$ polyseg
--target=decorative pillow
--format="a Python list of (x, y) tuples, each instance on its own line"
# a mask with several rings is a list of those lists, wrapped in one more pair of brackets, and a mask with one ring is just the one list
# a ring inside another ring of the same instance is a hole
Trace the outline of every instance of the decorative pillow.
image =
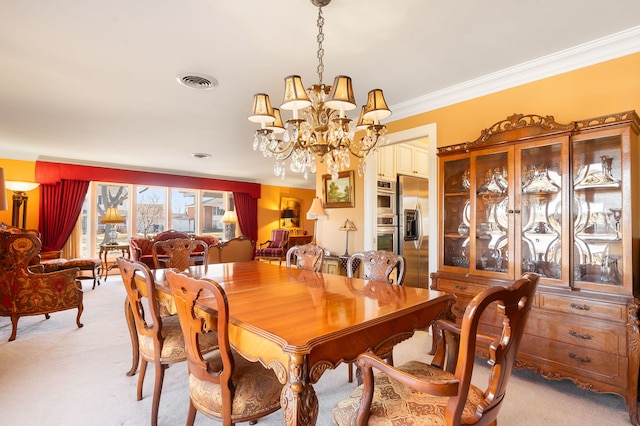
[(285, 242), (286, 241), (281, 240), (279, 241), (271, 241), (268, 247), (269, 248), (282, 248)]

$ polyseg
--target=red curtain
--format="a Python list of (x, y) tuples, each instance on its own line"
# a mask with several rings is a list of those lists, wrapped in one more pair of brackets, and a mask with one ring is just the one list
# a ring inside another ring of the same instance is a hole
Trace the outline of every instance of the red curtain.
[(39, 210), (39, 230), (41, 234), (43, 251), (56, 251), (61, 250), (71, 233), (76, 223), (81, 212), (83, 203), (87, 193), (90, 181), (70, 180), (63, 179), (59, 182), (51, 184), (41, 184), (40, 189), (41, 196)]
[(241, 233), (257, 243), (258, 234), (257, 217), (257, 198), (252, 197), (250, 194), (242, 192), (234, 192), (233, 197)]

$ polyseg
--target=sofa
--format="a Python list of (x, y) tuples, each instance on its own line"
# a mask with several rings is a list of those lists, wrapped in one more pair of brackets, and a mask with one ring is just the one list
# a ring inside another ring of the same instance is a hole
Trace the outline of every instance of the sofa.
[[(153, 259), (152, 248), (154, 243), (158, 241), (164, 241), (177, 238), (191, 238), (190, 235), (183, 232), (172, 230), (164, 231), (156, 235), (155, 238), (149, 238), (131, 237), (129, 241), (131, 259), (145, 264), (151, 269), (155, 268)], [(219, 240), (215, 237), (211, 236), (197, 236), (193, 238), (207, 243), (210, 246), (219, 244)], [(159, 251), (158, 256), (160, 259), (168, 256)], [(202, 252), (198, 253), (197, 247), (196, 250), (193, 254), (195, 256), (202, 255)]]
[(71, 309), (77, 309), (76, 323), (78, 328), (84, 325), (79, 321), (83, 310), (83, 294), (80, 284), (76, 279), (80, 268), (67, 268), (47, 273), (43, 264), (38, 263), (32, 264), (33, 259), (39, 256), (41, 249), (41, 242), (37, 235), (25, 233), (0, 232), (0, 316), (7, 316), (11, 318), (12, 330), (9, 341), (16, 339), (18, 319), (23, 316), (44, 315), (48, 319), (50, 313)]
[(245, 261), (249, 261), (253, 260), (255, 247), (255, 242), (249, 238), (243, 235), (240, 236), (227, 241), (215, 244), (209, 246), (208, 257), (207, 264), (225, 263)]

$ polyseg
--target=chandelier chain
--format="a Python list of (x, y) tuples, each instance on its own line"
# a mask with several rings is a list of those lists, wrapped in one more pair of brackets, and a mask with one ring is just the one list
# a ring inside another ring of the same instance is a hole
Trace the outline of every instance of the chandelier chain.
[(319, 77), (319, 83), (322, 87), (322, 78), (324, 70), (323, 58), (324, 54), (324, 50), (322, 46), (322, 42), (324, 41), (324, 35), (323, 31), (324, 19), (322, 13), (322, 7), (318, 7), (318, 14), (317, 23), (318, 31), (317, 40), (318, 44), (317, 57), (319, 61), (317, 68), (317, 72)]

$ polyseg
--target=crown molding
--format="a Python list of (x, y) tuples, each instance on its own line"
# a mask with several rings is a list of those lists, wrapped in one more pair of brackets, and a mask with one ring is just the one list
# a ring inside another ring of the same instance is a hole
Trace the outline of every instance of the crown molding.
[(640, 51), (640, 25), (629, 29), (533, 60), (511, 67), (403, 102), (392, 106), (394, 121), (482, 96), (581, 68), (632, 54)]

